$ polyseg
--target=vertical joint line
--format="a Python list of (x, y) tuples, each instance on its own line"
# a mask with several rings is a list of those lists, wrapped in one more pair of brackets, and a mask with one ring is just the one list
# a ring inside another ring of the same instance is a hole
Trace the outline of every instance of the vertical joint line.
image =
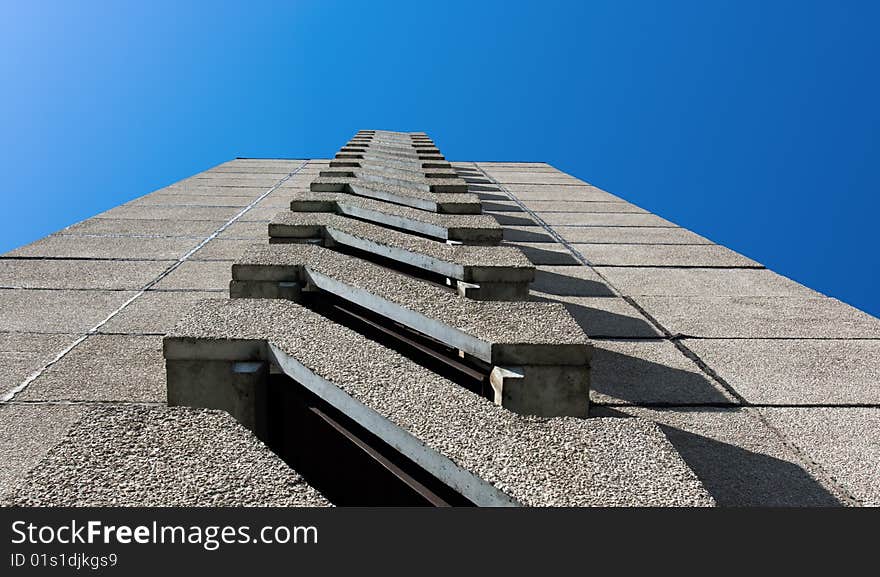
[(299, 166), (276, 183), (217, 229), (211, 234), (177, 260), (101, 321), (80, 336), (48, 362), (32, 373), (23, 381), (0, 397), (0, 405), (10, 402), (48, 369), (62, 359), (90, 336), (94, 335), (108, 322), (146, 292), (188, 260), (191, 256), (220, 234), (270, 194), (279, 188), (282, 184), (302, 170), (311, 161), (307, 158)]

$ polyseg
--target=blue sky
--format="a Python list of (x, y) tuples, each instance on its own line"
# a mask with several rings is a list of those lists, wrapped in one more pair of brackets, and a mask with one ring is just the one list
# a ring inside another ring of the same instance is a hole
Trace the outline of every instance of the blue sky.
[(0, 216), (0, 251), (5, 251), (234, 156), (327, 157), (358, 128), (426, 130), (452, 160), (543, 160), (737, 250), (809, 286), (880, 316), (877, 222), (880, 205), (880, 79), (878, 75), (880, 2), (749, 1), (467, 2), (11, 2), (0, 0), (0, 170), (5, 211)]

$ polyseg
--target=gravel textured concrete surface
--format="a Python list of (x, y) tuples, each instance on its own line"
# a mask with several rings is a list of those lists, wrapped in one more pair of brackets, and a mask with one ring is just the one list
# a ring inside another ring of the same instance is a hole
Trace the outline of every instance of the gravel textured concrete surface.
[(386, 167), (381, 169), (335, 168), (329, 168), (321, 172), (321, 176), (331, 179), (340, 178), (329, 173), (346, 173), (342, 178), (350, 177), (362, 182), (389, 182), (393, 184), (399, 184), (408, 188), (416, 188), (427, 191), (439, 192), (454, 191), (445, 187), (461, 187), (464, 192), (468, 184), (453, 173), (450, 178), (428, 178), (423, 174)]
[(334, 205), (328, 212), (335, 212), (345, 214), (348, 207), (359, 209), (372, 213), (393, 215), (408, 220), (431, 224), (435, 226), (447, 229), (451, 228), (489, 230), (497, 231), (500, 237), (500, 227), (497, 221), (489, 215), (473, 214), (446, 214), (433, 212), (343, 193), (326, 193), (305, 192), (292, 194), (289, 198), (291, 210), (305, 212), (317, 212), (309, 208), (303, 210), (297, 206), (303, 203), (326, 203)]
[(643, 405), (650, 404), (682, 405), (701, 404), (735, 404), (735, 399), (724, 391), (722, 387), (708, 378), (705, 373), (670, 342), (665, 340), (650, 341), (636, 340), (601, 340), (593, 342), (594, 350), (591, 365), (591, 399), (594, 403)]
[(493, 216), (498, 222), (506, 227), (511, 226), (523, 227), (522, 231), (527, 227), (532, 228), (535, 233), (542, 233), (546, 232), (525, 212), (516, 212), (518, 213), (493, 211), (484, 209), (484, 213)]
[(0, 332), (0, 395), (4, 394), (21, 383), (26, 378), (52, 360), (58, 354), (77, 339), (77, 335), (67, 334), (49, 334), (15, 333)]
[(555, 295), (566, 296), (614, 296), (614, 292), (594, 270), (585, 266), (561, 266), (545, 265), (536, 267), (535, 279), (531, 286), (534, 291)]
[(170, 206), (189, 207), (228, 207), (241, 209), (250, 204), (256, 199), (258, 195), (218, 195), (214, 196), (202, 194), (188, 194), (179, 190), (173, 191), (158, 191), (133, 200), (122, 205), (128, 207), (166, 207)]
[(198, 261), (192, 260), (183, 263), (177, 268), (152, 287), (156, 290), (228, 290), (231, 271), (231, 264), (227, 261)]
[(709, 338), (726, 338), (735, 337), (760, 338), (880, 338), (880, 320), (832, 298), (769, 297), (664, 297), (641, 296), (634, 299), (672, 334)]
[[(198, 300), (224, 297), (233, 261), (255, 242), (268, 247), (268, 222), (294, 198), (331, 196), (424, 223), (471, 222), (492, 218), (505, 227), (503, 240), (521, 244), (538, 263), (566, 256), (552, 236), (512, 199), (539, 213), (559, 235), (593, 261), (613, 264), (595, 269), (578, 264), (536, 266), (533, 297), (525, 303), (473, 303), (399, 275), (376, 275), (342, 264), (314, 270), (332, 291), (363, 290), (384, 294), (382, 302), (415, 307), (484, 338), (509, 338), (497, 326), (530, 338), (548, 330), (536, 305), (561, 304), (581, 335), (593, 336), (592, 420), (534, 419), (515, 416), (358, 337), (347, 347), (335, 329), (262, 319), (293, 352), (345, 386), (347, 392), (452, 460), (528, 504), (619, 504), (708, 502), (697, 477), (720, 505), (880, 505), (876, 344), (880, 341), (880, 321), (765, 269), (750, 268), (710, 241), (543, 163), (453, 163), (469, 192), (436, 194), (389, 184), (346, 184), (330, 195), (309, 191), (330, 160), (236, 159), (141, 197), (18, 250), (24, 258), (0, 258), (0, 283), (29, 289), (0, 290), (0, 390), (11, 390), (132, 296), (135, 292), (261, 195), (266, 197), (164, 280), (139, 297), (0, 408), (0, 501), (66, 434), (72, 422), (86, 412), (91, 416), (20, 486), (19, 503), (169, 504), (292, 504), (286, 478), (270, 472), (279, 461), (261, 446), (254, 454), (235, 444), (249, 434), (223, 414), (221, 424), (206, 424), (204, 413), (130, 407), (130, 401), (164, 401), (164, 369), (158, 342)], [(375, 132), (392, 146), (364, 161), (366, 171), (407, 178), (428, 171), (393, 149), (413, 141), (407, 134)], [(624, 299), (614, 296), (620, 291), (673, 333), (695, 334), (681, 342), (708, 365), (705, 373)], [(499, 326), (480, 324), (457, 309), (461, 302), (491, 307)], [(758, 407), (737, 408), (714, 374)], [(373, 248), (386, 251), (392, 231), (378, 226)], [(107, 406), (102, 416), (83, 405), (56, 405), (72, 400)], [(398, 232), (393, 242), (433, 242)], [(251, 478), (246, 467), (270, 460)], [(510, 304), (517, 306), (513, 321), (502, 314)]]
[(316, 192), (344, 192), (374, 198), (381, 198), (385, 195), (403, 199), (413, 199), (430, 203), (454, 202), (472, 204), (479, 203), (479, 198), (473, 194), (461, 192), (437, 192), (386, 183), (365, 181), (354, 178), (335, 177), (331, 178), (318, 177), (314, 179), (310, 185), (310, 190)]
[(557, 170), (551, 165), (545, 162), (490, 162), (462, 162), (453, 163), (455, 167), (467, 168), (479, 166), (490, 173), (505, 171), (519, 171), (523, 168), (527, 168), (532, 171), (537, 172), (553, 172)]
[[(69, 428), (82, 414), (85, 407), (69, 405), (47, 405), (5, 404), (0, 406), (0, 485), (0, 507), (11, 504), (7, 500), (10, 493), (19, 480), (44, 457), (46, 453), (66, 435)], [(63, 506), (70, 503), (58, 503)]]
[(198, 186), (229, 186), (252, 187), (260, 187), (267, 189), (275, 185), (280, 179), (274, 176), (258, 175), (228, 174), (215, 173), (202, 176), (198, 175), (180, 182), (180, 184)]
[[(267, 179), (274, 179), (279, 180), (287, 176), (290, 172), (277, 167), (267, 166), (259, 166), (255, 167), (225, 167), (222, 169), (213, 169), (202, 173), (205, 177), (218, 178), (234, 178), (258, 175)], [(296, 170), (295, 166), (290, 170)]]
[(673, 244), (696, 245), (712, 245), (711, 241), (686, 229), (669, 227), (593, 226), (567, 226), (561, 225), (552, 227), (562, 238), (571, 243), (593, 243), (628, 244)]
[(351, 142), (346, 144), (343, 148), (363, 149), (364, 151), (381, 152), (392, 155), (400, 155), (410, 158), (414, 158), (419, 155), (419, 151), (409, 142), (393, 142), (385, 140), (375, 140), (367, 142)]
[(53, 333), (84, 333), (106, 318), (111, 313), (137, 293), (127, 291), (80, 290), (0, 289), (0, 327), (6, 331)]
[(203, 174), (260, 174), (273, 176), (278, 178), (282, 178), (297, 168), (304, 161), (289, 162), (270, 164), (234, 164), (226, 163), (204, 172)]
[(505, 241), (501, 245), (520, 250), (534, 265), (580, 265), (581, 263), (572, 255), (570, 251), (561, 244), (548, 243), (515, 242)]
[(99, 214), (94, 218), (130, 219), (190, 220), (196, 221), (215, 220), (227, 221), (238, 213), (242, 209), (237, 207), (186, 207), (140, 206), (128, 206), (122, 205)]
[[(504, 226), (503, 235), (503, 240), (512, 242), (535, 243), (553, 243), (558, 242), (552, 235), (542, 228), (533, 224), (524, 226), (518, 225), (508, 225)], [(501, 220), (507, 220), (504, 216)]]
[(532, 418), (516, 415), (421, 367), (390, 350), (289, 301), (245, 299), (204, 302), (182, 320), (169, 337), (216, 339), (268, 339), (308, 368), (424, 444), (523, 504), (540, 506), (621, 505), (712, 505), (711, 499), (656, 426), (644, 421), (616, 419)]
[(275, 208), (276, 210), (287, 209), (290, 205), (290, 197), (294, 194), (301, 194), (308, 191), (307, 187), (301, 188), (279, 188), (262, 199), (254, 207), (254, 209), (263, 208)]
[(658, 423), (681, 457), (696, 474), (719, 506), (797, 507), (808, 506), (839, 506), (846, 502), (845, 495), (839, 493), (833, 485), (826, 485), (816, 480), (817, 470), (800, 456), (772, 429), (755, 415), (754, 409), (705, 407), (658, 409), (631, 407), (608, 409), (598, 407), (593, 411), (597, 414), (640, 417)]
[(230, 186), (193, 182), (184, 181), (180, 183), (176, 183), (163, 188), (155, 192), (175, 193), (176, 192), (193, 195), (202, 195), (216, 197), (220, 197), (228, 195), (235, 196), (251, 195), (256, 198), (267, 191), (269, 187), (239, 186)]
[(269, 225), (270, 235), (274, 237), (287, 237), (300, 228), (320, 227), (325, 230), (330, 229), (354, 236), (367, 242), (429, 257), (433, 259), (466, 267), (484, 267), (522, 269), (532, 269), (533, 265), (520, 250), (512, 247), (452, 245), (385, 228), (381, 226), (326, 213), (298, 213), (286, 211), (278, 214)]
[(590, 201), (625, 202), (621, 198), (595, 187), (582, 185), (574, 186), (562, 186), (551, 184), (512, 184), (508, 183), (503, 185), (507, 191), (519, 200), (574, 201)]
[(750, 403), (763, 404), (807, 405), (814, 404), (859, 404), (880, 405), (880, 340), (722, 339), (685, 339), (685, 345), (694, 352)]
[(648, 213), (643, 209), (628, 202), (588, 201), (572, 201), (568, 200), (552, 201), (524, 200), (523, 204), (530, 210), (541, 213), (548, 212), (587, 213)]
[(165, 370), (161, 336), (94, 335), (89, 337), (44, 372), (23, 391), (16, 396), (16, 401), (99, 401), (164, 402), (166, 397), (165, 388)]
[(808, 288), (767, 269), (743, 269), (624, 267), (598, 267), (595, 269), (624, 294), (632, 296), (675, 296), (679, 297), (692, 296), (717, 297), (740, 296), (793, 296), (816, 297), (821, 295)]
[[(387, 197), (395, 198), (398, 203), (416, 206), (421, 206), (424, 202), (414, 204), (413, 201), (424, 201), (438, 205), (431, 210), (440, 210), (444, 204), (453, 203), (460, 205), (468, 205), (472, 207), (474, 213), (478, 213), (479, 197), (475, 194), (460, 192), (431, 192), (390, 184), (374, 182), (366, 182), (354, 180), (341, 187), (332, 186), (334, 192), (344, 192), (361, 196), (381, 199)], [(320, 184), (314, 186), (310, 185), (311, 190), (321, 188)], [(315, 179), (320, 183), (322, 179)]]
[[(501, 200), (494, 195), (490, 198), (483, 198), (483, 196), (478, 195), (481, 199), (484, 213), (489, 211), (502, 212), (525, 213), (520, 206), (511, 200)], [(499, 197), (503, 199), (507, 197)]]
[(880, 506), (880, 411), (877, 407), (861, 408), (814, 407), (810, 408), (761, 408), (761, 412), (773, 426), (785, 434), (787, 438), (816, 463), (833, 479), (845, 487), (849, 495), (862, 505), (876, 507)]
[(344, 169), (351, 169), (359, 171), (387, 174), (415, 175), (421, 178), (459, 178), (458, 173), (444, 161), (439, 161), (447, 166), (437, 166), (425, 167), (425, 160), (405, 161), (396, 161), (389, 159), (367, 158), (357, 159), (356, 167), (349, 163), (345, 166), (340, 166), (338, 160), (336, 165), (331, 163), (330, 170)]
[(655, 337), (662, 336), (659, 331), (633, 307), (621, 298), (613, 297), (589, 297), (556, 295), (532, 291), (531, 299), (542, 301), (553, 301), (563, 303), (571, 315), (591, 338), (634, 338)]
[(23, 259), (0, 259), (0, 286), (5, 288), (70, 289), (138, 290), (142, 288), (170, 266), (175, 261), (129, 261), (57, 259), (53, 260)]
[(235, 222), (253, 222), (257, 221), (264, 222), (270, 220), (277, 212), (283, 208), (286, 210), (287, 206), (280, 207), (272, 206), (264, 206), (258, 205), (249, 210), (238, 220)]
[(240, 220), (233, 223), (218, 235), (217, 239), (221, 240), (228, 239), (251, 239), (266, 240), (268, 237), (268, 227), (269, 219), (262, 221), (248, 221)]
[[(309, 276), (325, 275), (360, 294), (367, 293), (387, 303), (416, 313), (425, 320), (438, 323), (492, 345), (492, 358), (484, 358), (488, 362), (527, 362), (511, 358), (507, 347), (516, 346), (518, 355), (525, 354), (521, 346), (532, 345), (529, 356), (530, 361), (537, 364), (558, 363), (557, 354), (548, 349), (564, 349), (584, 363), (589, 359), (588, 340), (583, 331), (562, 304), (547, 302), (476, 301), (462, 297), (447, 289), (410, 276), (397, 273), (386, 268), (314, 245), (257, 245), (247, 251), (234, 265), (234, 278), (242, 279), (247, 269), (268, 267), (276, 269), (304, 268)], [(260, 270), (260, 278), (266, 278), (266, 271)], [(533, 322), (540, 317), (541, 323)], [(283, 272), (281, 278), (288, 278)]]
[(382, 152), (410, 157), (415, 157), (426, 154), (439, 154), (437, 148), (431, 144), (426, 147), (415, 147), (411, 141), (399, 141), (374, 139), (368, 142), (364, 141), (352, 142), (346, 144), (344, 148), (358, 148), (362, 149), (366, 152)]
[(371, 162), (414, 164), (420, 165), (426, 162), (446, 162), (441, 158), (424, 158), (415, 153), (409, 154), (407, 152), (383, 150), (376, 148), (368, 148), (361, 152), (349, 152), (343, 157), (334, 158), (333, 160), (350, 161), (356, 161), (365, 160)]
[(505, 171), (496, 173), (493, 177), (500, 182), (504, 184), (554, 184), (576, 186), (588, 185), (584, 181), (558, 171), (554, 172), (550, 172), (534, 173), (530, 171), (522, 170), (524, 171)]
[[(236, 239), (214, 238), (193, 254), (189, 260), (194, 261), (229, 261), (234, 260), (242, 253), (245, 248), (254, 243), (254, 240), (248, 239)], [(264, 222), (260, 225), (266, 226), (267, 233), (264, 239), (268, 244), (268, 224)]]
[(213, 172), (236, 171), (245, 170), (250, 173), (260, 172), (259, 168), (277, 172), (288, 173), (296, 169), (306, 161), (305, 159), (235, 159), (218, 165), (210, 170)]
[(205, 181), (226, 180), (238, 180), (252, 182), (251, 186), (261, 186), (253, 183), (268, 181), (271, 184), (279, 180), (272, 175), (267, 176), (266, 174), (245, 172), (241, 174), (221, 172), (212, 172), (208, 171), (198, 173), (184, 180), (192, 181), (207, 180)]
[(428, 173), (455, 176), (459, 175), (449, 164), (442, 161), (431, 162), (420, 159), (384, 157), (371, 154), (364, 154), (361, 158), (353, 159), (334, 159), (330, 164), (330, 169), (358, 169), (370, 171), (379, 171), (392, 169), (406, 173), (414, 173), (422, 175)]
[(542, 212), (537, 214), (546, 224), (554, 226), (558, 225), (579, 226), (600, 226), (604, 227), (615, 226), (638, 227), (677, 227), (674, 223), (653, 214), (601, 213), (578, 213)]
[(56, 234), (41, 239), (7, 253), (3, 256), (15, 257), (73, 258), (86, 259), (125, 259), (160, 260), (177, 259), (198, 244), (198, 238), (150, 238), (107, 236), (77, 236)]
[(760, 264), (725, 247), (714, 245), (654, 245), (640, 244), (632, 245), (610, 244), (577, 244), (575, 248), (592, 264), (596, 266), (665, 266), (688, 267), (763, 267)]
[(196, 291), (190, 292), (177, 292), (147, 291), (104, 325), (99, 332), (108, 333), (164, 334), (174, 325), (179, 317), (190, 308), (193, 302), (210, 298), (217, 298), (225, 296), (221, 293)]
[(20, 506), (328, 506), (328, 502), (250, 433), (224, 412), (182, 408), (153, 408), (129, 406), (92, 408), (85, 412), (66, 437), (23, 477), (7, 495), (8, 504)]
[(152, 219), (129, 219), (91, 218), (61, 230), (58, 234), (69, 235), (105, 235), (175, 237), (204, 238), (211, 234), (225, 222), (220, 220), (196, 221), (164, 221)]

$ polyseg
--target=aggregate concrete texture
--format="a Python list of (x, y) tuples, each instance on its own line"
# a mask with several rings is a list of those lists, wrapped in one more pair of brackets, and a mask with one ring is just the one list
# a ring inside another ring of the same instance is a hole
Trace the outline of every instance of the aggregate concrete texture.
[[(430, 416), (473, 404), (474, 396), (429, 389), (435, 381), (393, 384), (379, 390), (351, 385), (372, 407), (392, 413), (421, 436), (425, 430), (453, 458), (498, 460), (482, 470), (499, 489), (507, 482), (529, 503), (630, 504), (679, 502), (694, 487), (688, 466), (719, 505), (879, 505), (877, 375), (878, 320), (763, 268), (751, 268), (711, 241), (541, 162), (450, 163), (468, 186), (468, 193), (436, 193), (379, 183), (345, 185), (348, 202), (381, 203), (385, 212), (445, 220), (445, 212), (482, 212), (502, 225), (505, 241), (519, 243), (539, 262), (567, 256), (554, 237), (532, 217), (532, 210), (558, 235), (593, 262), (612, 265), (592, 267), (578, 263), (537, 265), (531, 304), (561, 304), (593, 343), (591, 422), (563, 426), (497, 421), (472, 408), (446, 425)], [(18, 290), (0, 290), (0, 395), (44, 369), (10, 404), (0, 405), (0, 503), (17, 486), (16, 504), (307, 504), (315, 501), (300, 495), (298, 477), (278, 476), (269, 451), (245, 449), (252, 438), (228, 417), (195, 411), (186, 414), (160, 407), (164, 374), (155, 344), (197, 300), (223, 297), (233, 261), (253, 242), (268, 244), (268, 222), (293, 198), (303, 196), (330, 160), (235, 159), (67, 228), (0, 258), (0, 282)], [(447, 161), (418, 159), (410, 135), (375, 132), (374, 140), (394, 140), (385, 151), (341, 155), (384, 172), (428, 173)], [(278, 188), (148, 292), (144, 293), (54, 364), (48, 362), (273, 185)], [(503, 436), (529, 439), (534, 456), (470, 446)], [(532, 482), (542, 470), (496, 468), (534, 458), (547, 470), (548, 492)], [(556, 449), (567, 434), (576, 437), (574, 462), (564, 465)], [(560, 497), (572, 465), (586, 488)], [(631, 415), (661, 424), (662, 438), (649, 423), (619, 425)], [(88, 405), (65, 405), (66, 399), (109, 406), (100, 416)], [(671, 453), (652, 463), (654, 449), (665, 441)], [(73, 441), (62, 441), (72, 423), (84, 415)], [(215, 443), (196, 438), (176, 442), (191, 429)], [(694, 335), (677, 340), (666, 337), (655, 321), (671, 334)], [(141, 439), (123, 436), (123, 430), (144, 432)], [(358, 377), (326, 360), (328, 369)], [(133, 402), (157, 403), (151, 408), (127, 407)], [(543, 319), (534, 314), (532, 331), (537, 333)], [(50, 460), (39, 462), (62, 440)], [(92, 485), (118, 488), (91, 492)], [(246, 471), (250, 460), (265, 463)], [(758, 406), (736, 407), (741, 400)]]
[(880, 338), (880, 320), (835, 299), (826, 297), (761, 297), (639, 296), (634, 299), (653, 317), (672, 334), (709, 338)]
[(203, 261), (191, 260), (183, 263), (153, 286), (154, 290), (215, 290), (224, 291), (228, 289), (231, 267), (229, 261)]
[(6, 257), (52, 258), (105, 259), (145, 260), (166, 260), (179, 258), (198, 244), (198, 240), (194, 238), (159, 237), (151, 238), (108, 236), (88, 236), (52, 235), (6, 253)]
[(645, 421), (612, 419), (532, 418), (517, 416), (337, 324), (288, 301), (239, 299), (207, 302), (185, 317), (166, 339), (166, 356), (170, 340), (206, 339), (227, 342), (240, 339), (269, 340), (312, 373), (384, 419), (434, 453), (439, 454), (521, 504), (541, 506), (560, 505), (712, 505), (711, 500), (656, 427)]
[(291, 210), (298, 212), (333, 212), (412, 231), (443, 239), (460, 240), (465, 242), (472, 239), (500, 241), (502, 230), (497, 221), (489, 215), (469, 214), (443, 214), (377, 200), (341, 193), (318, 193), (306, 192), (291, 195), (289, 202)]
[(572, 226), (561, 225), (553, 227), (555, 232), (569, 243), (587, 243), (596, 244), (600, 243), (619, 244), (673, 244), (696, 245), (712, 245), (711, 241), (686, 229), (674, 227), (657, 227), (609, 226)]
[[(254, 243), (253, 239), (222, 238), (218, 237), (208, 242), (190, 257), (190, 261), (231, 261), (236, 259), (246, 247)], [(259, 224), (267, 227), (267, 233), (263, 238), (268, 244), (268, 221)]]
[(647, 211), (637, 206), (627, 202), (617, 201), (594, 201), (570, 200), (548, 201), (526, 200), (522, 202), (527, 208), (537, 213), (554, 212), (579, 213), (637, 213), (646, 214)]
[(659, 267), (596, 267), (596, 271), (604, 277), (624, 294), (632, 296), (670, 296), (681, 297), (692, 296), (705, 297), (792, 296), (817, 297), (822, 295), (772, 271), (763, 269), (685, 268)]
[[(334, 287), (338, 295), (388, 315), (392, 315), (394, 319), (451, 345), (476, 339), (469, 352), (490, 363), (529, 364), (585, 364), (589, 358), (588, 340), (581, 329), (562, 304), (546, 302), (506, 302), (472, 301), (444, 288), (373, 264), (314, 245), (283, 244), (279, 245), (257, 245), (248, 250), (233, 266), (233, 278), (240, 280), (289, 280), (290, 268), (302, 268), (317, 286)], [(541, 323), (534, 323), (535, 318), (543, 319)]]
[(81, 290), (58, 290), (0, 289), (0, 328), (5, 331), (48, 333), (84, 333), (99, 323), (137, 293), (132, 291)]
[(161, 336), (111, 335), (92, 335), (61, 359), (46, 370), (16, 397), (16, 401), (38, 401), (163, 402), (165, 398), (165, 381), (164, 360), (162, 356)]
[(221, 220), (191, 221), (167, 221), (152, 219), (131, 219), (91, 218), (62, 229), (58, 234), (65, 235), (97, 235), (175, 237), (204, 238), (211, 234), (225, 223)]
[(860, 505), (874, 507), (880, 506), (880, 418), (880, 408), (875, 407), (761, 408), (761, 412), (771, 424), (781, 432), (827, 474), (847, 490), (848, 495)]
[(632, 245), (610, 244), (578, 244), (575, 248), (594, 266), (664, 266), (687, 267), (743, 267), (762, 268), (760, 264), (725, 247), (714, 245), (683, 245), (679, 244), (659, 245), (636, 244)]
[(176, 220), (196, 221), (215, 220), (226, 221), (242, 210), (238, 207), (187, 207), (165, 206), (130, 206), (122, 205), (97, 215), (97, 218), (120, 219), (154, 219), (175, 221)]
[[(0, 468), (0, 506), (12, 505), (8, 498), (21, 477), (41, 461), (47, 452), (65, 437), (71, 424), (77, 420), (85, 409), (80, 405), (59, 405), (8, 404), (0, 406), (0, 460), (3, 464)], [(71, 503), (58, 503), (63, 506)]]
[[(479, 282), (470, 269), (476, 268), (503, 271), (498, 273), (517, 281), (533, 279), (533, 265), (519, 250), (513, 247), (451, 245), (389, 229), (373, 224), (345, 218), (338, 215), (324, 213), (304, 214), (287, 211), (278, 214), (269, 225), (270, 236), (274, 238), (305, 237), (313, 236), (312, 229), (321, 230), (335, 242), (383, 254), (396, 260), (406, 258), (408, 263), (462, 280)], [(416, 257), (407, 257), (403, 254), (419, 255)]]
[(652, 324), (633, 307), (622, 298), (614, 297), (594, 297), (559, 295), (538, 292), (533, 290), (531, 296), (533, 300), (542, 301), (559, 302), (563, 304), (582, 329), (592, 338), (646, 338), (663, 336)]
[(13, 389), (33, 373), (51, 361), (68, 346), (74, 342), (79, 336), (71, 334), (52, 334), (0, 332), (0, 396)]
[(752, 507), (839, 506), (845, 503), (845, 496), (817, 479), (818, 471), (806, 465), (801, 457), (773, 430), (754, 413), (755, 409), (704, 407), (656, 409), (637, 407), (617, 407), (605, 410), (608, 415), (639, 417), (659, 424), (667, 437), (682, 458), (700, 479), (706, 489), (720, 506)]
[(596, 226), (607, 227), (611, 226), (626, 227), (677, 227), (672, 222), (652, 214), (622, 213), (581, 213), (559, 212), (542, 212), (536, 214), (546, 223), (550, 225), (587, 226)]
[(520, 200), (567, 201), (587, 201), (624, 202), (623, 199), (595, 187), (582, 185), (570, 186), (562, 186), (554, 184), (543, 184), (539, 185), (529, 184), (504, 184), (505, 189), (509, 191), (513, 196)]
[(535, 279), (531, 286), (532, 290), (543, 293), (562, 296), (614, 296), (613, 290), (592, 268), (584, 266), (554, 265), (536, 266)]
[(470, 214), (479, 214), (481, 210), (480, 200), (475, 194), (463, 193), (431, 192), (387, 183), (366, 182), (355, 179), (331, 178), (318, 178), (313, 180), (309, 189), (314, 192), (325, 192), (346, 193), (395, 203), (430, 211)]
[(593, 404), (656, 405), (735, 404), (736, 400), (702, 371), (698, 366), (667, 340), (593, 340), (593, 359), (591, 365), (591, 400)]
[(570, 251), (563, 246), (558, 244), (525, 242), (509, 241), (503, 241), (502, 246), (518, 249), (526, 256), (530, 262), (536, 265), (580, 265), (581, 263), (573, 257)]
[(223, 293), (215, 292), (189, 291), (183, 292), (147, 291), (99, 329), (103, 333), (121, 333), (162, 335), (173, 327), (180, 315), (184, 313), (194, 302), (210, 298), (217, 298), (222, 297)]
[(329, 502), (246, 430), (242, 428), (227, 414), (217, 411), (182, 408), (114, 406), (87, 409), (71, 428), (69, 433), (7, 493), (7, 504), (19, 506), (146, 506), (171, 507), (240, 506), (328, 506)]
[(8, 288), (49, 289), (92, 289), (115, 290), (137, 290), (144, 287), (175, 262), (171, 260), (148, 261), (95, 260), (77, 259), (10, 259), (0, 258), (0, 286)]
[(745, 399), (753, 404), (804, 405), (880, 405), (880, 344), (880, 340), (792, 339), (685, 339), (684, 344), (694, 352)]

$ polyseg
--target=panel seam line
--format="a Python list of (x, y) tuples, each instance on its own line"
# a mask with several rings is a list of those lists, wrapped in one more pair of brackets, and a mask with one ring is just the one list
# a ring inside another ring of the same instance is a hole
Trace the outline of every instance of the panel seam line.
[(254, 200), (177, 260), (120, 306), (61, 351), (52, 359), (27, 377), (23, 381), (0, 397), (0, 404), (4, 404), (13, 400), (17, 395), (25, 390), (49, 368), (60, 361), (74, 349), (89, 337), (95, 334), (107, 323), (150, 289), (187, 261), (195, 253), (215, 238), (288, 180), (301, 171), (311, 160), (304, 161), (296, 168)]
[(766, 427), (803, 462), (808, 464), (818, 478), (832, 489), (848, 504), (857, 506), (862, 504), (839, 484), (821, 465), (811, 458), (767, 419), (758, 407), (748, 410), (751, 404), (697, 355), (680, 340), (672, 339), (673, 335), (633, 299), (625, 295), (592, 265), (590, 261), (517, 197), (502, 183), (486, 172), (478, 163), (474, 162), (473, 165), (527, 214), (554, 239), (571, 253), (576, 259), (595, 273), (619, 296), (642, 315), (665, 335), (683, 355), (696, 364), (699, 369), (726, 392), (742, 403), (741, 407)]

